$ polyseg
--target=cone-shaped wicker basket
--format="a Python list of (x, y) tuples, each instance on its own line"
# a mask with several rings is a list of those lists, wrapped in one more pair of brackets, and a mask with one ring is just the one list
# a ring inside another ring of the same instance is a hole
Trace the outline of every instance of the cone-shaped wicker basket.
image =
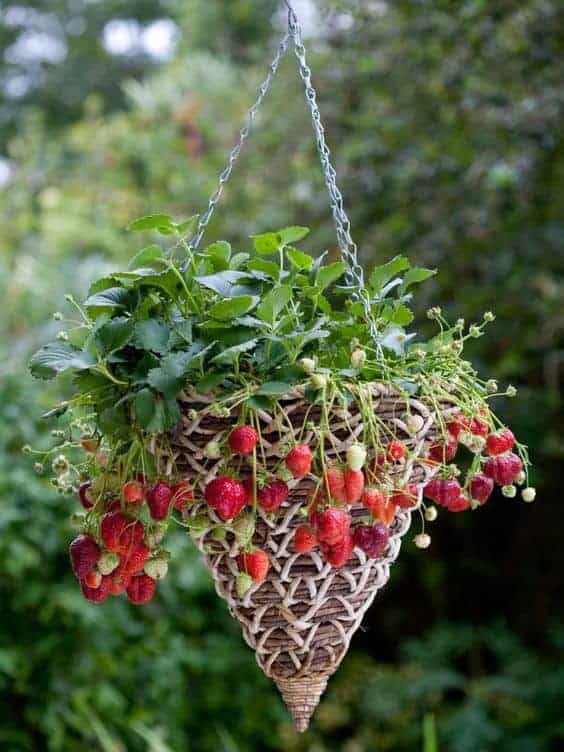
[[(271, 565), (267, 579), (262, 584), (253, 586), (242, 598), (237, 595), (236, 587), (238, 547), (232, 534), (223, 541), (216, 541), (211, 534), (211, 527), (220, 521), (205, 504), (191, 507), (190, 515), (209, 515), (210, 528), (196, 540), (215, 581), (217, 593), (227, 601), (231, 613), (241, 624), (245, 640), (254, 649), (259, 666), (277, 685), (299, 731), (305, 731), (332, 674), (336, 671), (347, 651), (352, 637), (379, 589), (388, 582), (390, 566), (398, 556), (402, 537), (410, 527), (410, 511), (400, 510), (391, 526), (389, 547), (380, 559), (369, 559), (357, 548), (344, 567), (336, 569), (325, 563), (317, 551), (299, 555), (292, 550), (294, 529), (305, 521), (302, 512), (316, 488), (312, 478), (290, 481), (291, 493), (286, 503), (275, 514), (260, 511), (253, 543), (269, 554)], [(432, 466), (412, 458), (423, 456), (429, 444), (438, 438), (433, 415), (423, 403), (415, 399), (405, 400), (378, 383), (363, 386), (370, 393), (379, 421), (409, 447), (412, 459), (398, 464), (395, 472), (398, 484), (416, 483), (420, 490), (434, 472)], [(177, 469), (203, 489), (210, 480), (225, 471), (220, 462), (206, 459), (202, 450), (209, 441), (224, 439), (237, 419), (236, 411), (228, 418), (215, 418), (205, 411), (214, 398), (186, 391), (181, 398), (183, 417), (173, 441)], [(319, 419), (321, 410), (305, 400), (303, 387), (299, 387), (279, 401), (286, 417), (282, 420), (265, 411), (259, 412), (262, 440), (268, 465), (278, 465), (298, 436), (315, 449), (315, 433), (311, 428)], [(359, 410), (354, 402), (346, 407), (333, 407), (329, 416), (331, 431), (325, 438), (325, 453), (328, 458), (344, 455), (349, 445), (362, 436), (363, 426)], [(408, 411), (424, 418), (423, 428), (415, 435), (409, 435), (402, 418)], [(355, 525), (367, 514), (360, 504), (350, 510)]]

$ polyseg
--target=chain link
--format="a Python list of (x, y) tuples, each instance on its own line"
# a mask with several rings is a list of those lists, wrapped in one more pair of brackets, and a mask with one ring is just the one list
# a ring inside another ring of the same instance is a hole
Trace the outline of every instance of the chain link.
[[(358, 261), (358, 248), (351, 235), (351, 224), (345, 209), (343, 196), (337, 185), (337, 176), (331, 160), (331, 152), (326, 142), (325, 131), (317, 101), (317, 95), (311, 79), (311, 70), (308, 65), (306, 51), (302, 41), (302, 34), (298, 18), (289, 0), (284, 0), (288, 13), (288, 30), (279, 44), (274, 58), (269, 67), (267, 76), (259, 87), (257, 99), (249, 111), (245, 125), (240, 132), (238, 140), (230, 153), (226, 167), (220, 175), (216, 190), (210, 199), (206, 210), (200, 219), (196, 231), (189, 244), (191, 251), (198, 248), (236, 162), (253, 126), (258, 111), (270, 87), (278, 69), (281, 59), (285, 55), (292, 40), (301, 78), (304, 84), (306, 98), (310, 111), (319, 155), (326, 185), (329, 193), (331, 209), (336, 229), (338, 243), (342, 258), (346, 265), (346, 282), (352, 289), (352, 296), (362, 303), (371, 334), (376, 344), (377, 354), (381, 356), (381, 349), (376, 322), (372, 313), (370, 295), (365, 285), (364, 272)], [(179, 243), (184, 242), (184, 237)]]
[(190, 248), (194, 250), (198, 248), (217, 205), (221, 198), (224, 188), (230, 177), (234, 166), (250, 133), (258, 111), (270, 87), (278, 69), (281, 60), (287, 51), (291, 35), (287, 32), (279, 44), (274, 58), (269, 66), (267, 75), (259, 88), (257, 98), (247, 115), (246, 123), (239, 133), (239, 137), (229, 156), (227, 164), (219, 178), (217, 187), (210, 199), (206, 210), (199, 220), (197, 229), (190, 243)]

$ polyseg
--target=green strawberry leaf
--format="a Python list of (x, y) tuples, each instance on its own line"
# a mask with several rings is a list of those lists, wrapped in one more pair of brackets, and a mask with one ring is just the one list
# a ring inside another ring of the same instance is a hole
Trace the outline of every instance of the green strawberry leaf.
[(405, 257), (400, 255), (395, 257), (385, 264), (377, 267), (372, 271), (369, 280), (369, 288), (376, 294), (380, 293), (385, 284), (394, 277), (410, 268), (410, 261)]
[(101, 327), (97, 329), (94, 335), (94, 341), (98, 350), (101, 355), (106, 355), (122, 348), (128, 343), (133, 334), (133, 322), (130, 318), (122, 317), (116, 317), (104, 323)]
[(256, 311), (256, 315), (261, 319), (269, 324), (273, 325), (276, 319), (280, 313), (288, 303), (292, 296), (292, 289), (288, 286), (283, 285), (274, 288), (266, 295)]
[(286, 251), (286, 255), (292, 265), (297, 269), (301, 271), (311, 271), (313, 264), (313, 258), (307, 254), (295, 248), (288, 248)]
[(334, 263), (320, 268), (317, 273), (316, 278), (316, 287), (321, 291), (327, 288), (342, 276), (346, 270), (346, 266), (344, 262), (336, 262)]
[(224, 241), (219, 241), (207, 247), (203, 253), (211, 259), (214, 270), (221, 271), (229, 269), (229, 263), (231, 256), (231, 248), (230, 244)]
[(165, 262), (162, 250), (160, 246), (153, 244), (141, 250), (133, 257), (129, 263), (128, 268), (132, 270), (143, 267), (149, 266), (152, 264)]
[(130, 231), (138, 231), (155, 230), (162, 234), (167, 235), (174, 234), (177, 225), (170, 216), (162, 214), (152, 214), (137, 219), (130, 223), (126, 229)]
[(255, 393), (256, 395), (263, 396), (279, 396), (287, 394), (291, 391), (292, 387), (290, 384), (283, 382), (272, 381), (274, 382), (267, 382), (261, 385), (261, 386)]
[(239, 316), (246, 314), (256, 306), (260, 300), (258, 296), (240, 296), (220, 301), (211, 306), (208, 312), (211, 317), (224, 321), (231, 320)]
[(89, 369), (96, 364), (96, 360), (91, 353), (77, 350), (68, 344), (63, 342), (56, 341), (48, 344), (43, 347), (34, 354), (30, 361), (29, 366), (31, 373), (35, 378), (47, 380), (54, 378), (60, 373), (69, 370), (80, 371)]
[(204, 276), (198, 276), (194, 278), (197, 283), (202, 286), (215, 292), (222, 297), (228, 298), (252, 294), (255, 290), (248, 286), (239, 284), (242, 280), (251, 281), (248, 273), (231, 270), (226, 270), (215, 274)]
[(163, 354), (167, 352), (169, 348), (169, 343), (171, 336), (171, 329), (166, 323), (155, 319), (146, 319), (148, 320), (138, 321), (135, 325), (135, 343), (141, 349), (151, 351), (159, 354)]

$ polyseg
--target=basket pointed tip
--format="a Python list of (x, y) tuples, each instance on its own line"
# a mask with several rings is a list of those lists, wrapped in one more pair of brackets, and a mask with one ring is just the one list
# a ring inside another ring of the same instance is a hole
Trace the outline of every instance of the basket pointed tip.
[(276, 684), (293, 719), (295, 728), (298, 732), (303, 733), (308, 729), (311, 719), (327, 686), (328, 677), (324, 675), (319, 676), (284, 679), (276, 679)]

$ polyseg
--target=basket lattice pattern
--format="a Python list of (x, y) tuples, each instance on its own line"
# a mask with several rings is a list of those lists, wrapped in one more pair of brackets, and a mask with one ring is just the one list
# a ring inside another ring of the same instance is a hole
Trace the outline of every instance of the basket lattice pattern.
[[(302, 511), (314, 492), (316, 484), (312, 477), (289, 482), (291, 491), (288, 501), (273, 515), (260, 510), (253, 542), (269, 553), (271, 568), (265, 583), (253, 586), (241, 599), (236, 591), (238, 549), (233, 534), (221, 542), (212, 538), (211, 529), (220, 520), (202, 503), (190, 508), (190, 515), (208, 514), (211, 528), (196, 540), (215, 581), (217, 593), (227, 601), (231, 613), (241, 624), (245, 640), (254, 649), (259, 666), (278, 686), (299, 730), (305, 730), (331, 675), (336, 671), (347, 651), (352, 637), (377, 593), (388, 582), (391, 565), (398, 556), (402, 537), (409, 529), (411, 517), (410, 511), (400, 510), (390, 528), (390, 545), (380, 559), (369, 559), (358, 548), (343, 568), (335, 569), (325, 563), (317, 550), (305, 555), (294, 553), (292, 543), (295, 528), (304, 523)], [(403, 440), (411, 450), (411, 458), (393, 469), (399, 484), (416, 483), (420, 491), (433, 474), (433, 466), (417, 460), (438, 435), (433, 412), (421, 401), (411, 398), (408, 402), (379, 383), (364, 386), (377, 416), (383, 443), (393, 435)], [(174, 460), (178, 469), (203, 490), (210, 480), (225, 471), (221, 461), (208, 460), (202, 451), (207, 443), (224, 439), (238, 419), (237, 410), (227, 418), (214, 417), (208, 410), (214, 398), (186, 391), (181, 397), (183, 418), (173, 437)], [(286, 417), (264, 411), (259, 412), (262, 441), (267, 465), (274, 469), (286, 455), (289, 446), (298, 440), (307, 442), (313, 449), (316, 441), (315, 427), (320, 417), (320, 408), (311, 405), (304, 397), (304, 388), (298, 387), (279, 401)], [(347, 447), (363, 436), (362, 418), (355, 401), (346, 405), (330, 406), (330, 435), (324, 437), (326, 457), (344, 457)], [(404, 419), (408, 411), (423, 418), (422, 428), (415, 436), (408, 432)], [(360, 504), (350, 510), (355, 524), (366, 518), (366, 512)], [(242, 465), (241, 474), (249, 472), (248, 466)]]

